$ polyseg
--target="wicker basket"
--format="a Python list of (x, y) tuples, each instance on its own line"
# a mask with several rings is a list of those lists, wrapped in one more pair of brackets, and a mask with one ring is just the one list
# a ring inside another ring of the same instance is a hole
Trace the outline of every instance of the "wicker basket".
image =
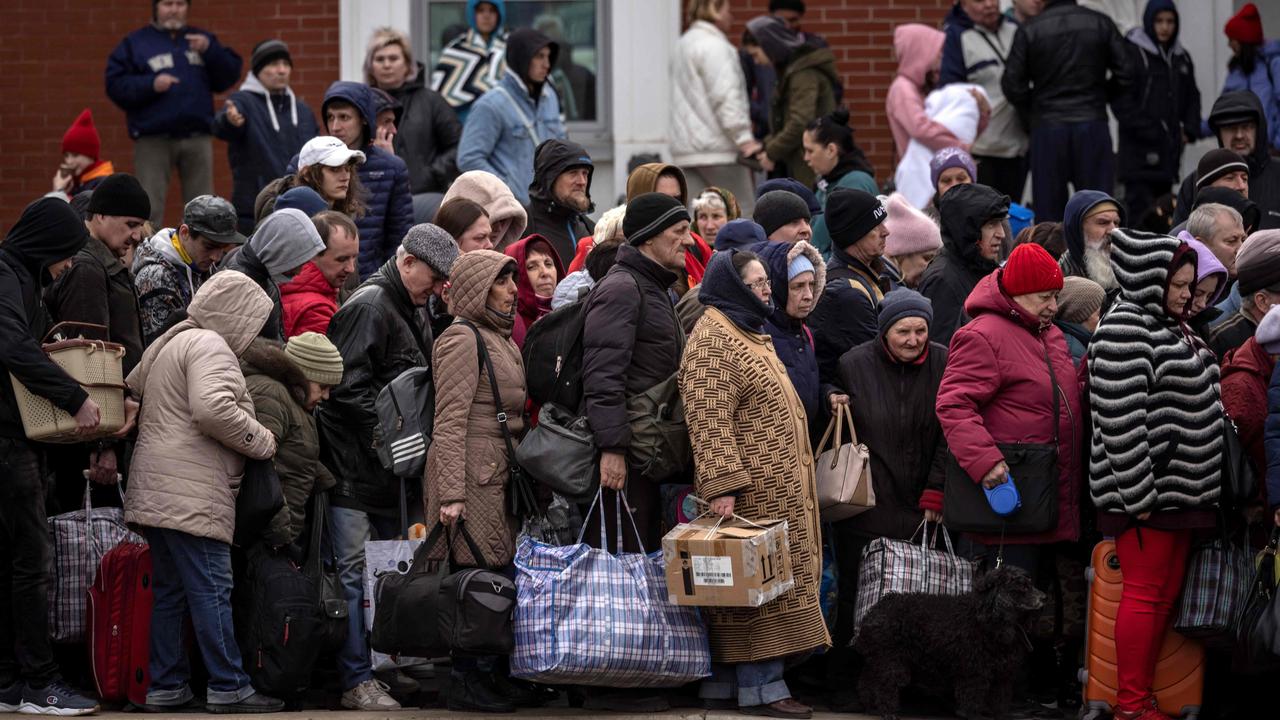
[(10, 374), (26, 435), (30, 440), (48, 443), (81, 443), (112, 435), (124, 427), (125, 419), (122, 361), (125, 351), (123, 345), (97, 340), (71, 339), (42, 345), (46, 354), (84, 388), (100, 409), (100, 425), (91, 435), (77, 435), (75, 419), (46, 398), (33, 394), (14, 375)]

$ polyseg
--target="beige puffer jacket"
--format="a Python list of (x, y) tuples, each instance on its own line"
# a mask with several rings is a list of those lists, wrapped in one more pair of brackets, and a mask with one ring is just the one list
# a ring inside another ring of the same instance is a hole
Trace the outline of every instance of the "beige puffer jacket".
[(277, 447), (273, 434), (255, 419), (254, 409), (238, 359), (263, 326), (271, 312), (272, 302), (253, 280), (239, 272), (223, 270), (202, 285), (188, 308), (188, 318), (167, 331), (146, 350), (139, 364), (126, 380), (142, 401), (138, 439), (133, 456), (126, 500), (126, 522), (142, 526), (171, 529), (227, 543), (232, 541), (235, 523), (235, 500), (242, 479), (245, 457), (264, 460), (273, 456)]

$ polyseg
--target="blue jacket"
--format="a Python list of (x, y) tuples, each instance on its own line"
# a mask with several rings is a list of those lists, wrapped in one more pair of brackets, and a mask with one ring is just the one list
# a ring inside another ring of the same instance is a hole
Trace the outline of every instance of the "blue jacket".
[(819, 379), (819, 372), (813, 335), (802, 320), (797, 320), (787, 315), (785, 310), (788, 302), (788, 264), (802, 252), (814, 264), (816, 296), (822, 292), (825, 271), (817, 278), (823, 263), (821, 256), (813, 247), (790, 243), (768, 242), (750, 248), (759, 255), (767, 270), (772, 292), (773, 311), (765, 320), (764, 330), (772, 339), (776, 355), (784, 365), (793, 386), (806, 411), (811, 435), (822, 425), (824, 418), (821, 399), (824, 391)]
[[(322, 109), (334, 100), (341, 100), (355, 106), (365, 121), (363, 152), (366, 156), (366, 162), (356, 168), (365, 193), (366, 214), (355, 221), (360, 234), (359, 270), (362, 280), (377, 271), (394, 253), (413, 223), (413, 209), (408, 170), (404, 161), (393, 154), (371, 144), (372, 128), (376, 127), (376, 107), (372, 90), (361, 82), (337, 81), (330, 86), (324, 97)], [(286, 170), (287, 173), (296, 173), (299, 159), (295, 154)]]
[(513, 70), (509, 69), (498, 86), (488, 91), (472, 106), (459, 143), (457, 162), (460, 171), (484, 170), (502, 179), (522, 205), (529, 205), (529, 188), (534, 176), (535, 148), (545, 140), (553, 138), (566, 139), (567, 135), (561, 116), (559, 102), (551, 83), (544, 83), (539, 102), (535, 106), (524, 84)]
[(1239, 90), (1250, 90), (1262, 101), (1269, 130), (1269, 143), (1273, 149), (1280, 150), (1280, 40), (1272, 40), (1265, 43), (1259, 48), (1257, 58), (1253, 72), (1246, 76), (1239, 67), (1230, 70), (1223, 87), (1223, 93)]
[[(149, 25), (127, 35), (110, 55), (105, 72), (106, 91), (111, 100), (126, 112), (128, 130), (131, 138), (153, 135), (185, 136), (209, 133), (213, 117), (213, 94), (223, 92), (232, 87), (241, 74), (242, 60), (232, 49), (222, 46), (214, 35), (198, 28), (189, 27), (172, 34)], [(184, 35), (199, 32), (209, 37), (209, 46), (203, 55), (191, 51)], [(155, 76), (161, 73), (172, 74), (180, 81), (164, 93), (157, 93), (153, 87)]]
[(232, 202), (237, 211), (240, 231), (246, 234), (253, 232), (255, 199), (264, 186), (285, 174), (291, 157), (299, 153), (303, 145), (318, 134), (318, 127), (312, 110), (290, 90), (285, 94), (269, 95), (256, 76), (251, 73), (237, 91), (229, 97), (246, 120), (242, 126), (236, 127), (229, 122), (225, 110), (218, 113), (213, 122), (213, 135), (228, 142), (228, 154), (233, 180)]

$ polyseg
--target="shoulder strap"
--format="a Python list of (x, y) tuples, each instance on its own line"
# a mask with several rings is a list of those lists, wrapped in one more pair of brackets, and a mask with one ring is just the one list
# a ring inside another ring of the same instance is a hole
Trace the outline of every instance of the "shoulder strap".
[(475, 336), (479, 366), (487, 373), (495, 405), (496, 417), (501, 428), (509, 459), (513, 461), (515, 455), (515, 451), (511, 433), (508, 424), (508, 417), (505, 412), (495, 374), (485, 342), (478, 328), (470, 322), (458, 317), (457, 321), (471, 329)]
[(1050, 358), (1047, 342), (1041, 337), (1042, 346), (1044, 351), (1044, 357), (1048, 370), (1051, 383), (1051, 390), (1053, 398), (1053, 441), (1055, 446), (1058, 444), (1060, 423), (1060, 400), (1059, 396), (1060, 390), (1056, 378), (1056, 374)]
[(1001, 66), (1005, 65), (1007, 61), (1007, 56), (998, 49), (986, 32), (978, 31), (975, 33), (982, 38), (996, 56)]
[(502, 85), (497, 85), (493, 89), (499, 92), (506, 97), (524, 125), (528, 131), (535, 148), (542, 143), (534, 127), (532, 121), (524, 110), (519, 104)]

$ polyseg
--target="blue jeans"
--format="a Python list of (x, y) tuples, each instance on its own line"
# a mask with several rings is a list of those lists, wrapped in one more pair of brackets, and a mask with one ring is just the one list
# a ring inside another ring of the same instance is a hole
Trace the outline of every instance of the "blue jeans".
[(338, 507), (329, 507), (331, 540), (337, 561), (337, 567), (347, 600), (349, 625), (346, 642), (337, 654), (337, 663), (343, 690), (349, 690), (373, 677), (369, 643), (364, 624), (364, 545), (371, 540), (390, 540), (400, 534), (395, 519), (366, 513), (358, 510)]
[(184, 636), (184, 618), (189, 608), (198, 647), (209, 674), (207, 701), (212, 704), (230, 704), (246, 699), (255, 692), (243, 668), (241, 656), (234, 633), (231, 602), (233, 583), (229, 544), (168, 529), (146, 528), (146, 536), (151, 548), (153, 603), (150, 644), (150, 665), (151, 683), (147, 698), (148, 704), (179, 705), (192, 697), (188, 684), (190, 673)]
[(712, 664), (712, 676), (702, 681), (699, 692), (700, 698), (723, 700), (731, 699), (736, 688), (738, 707), (746, 707), (771, 704), (792, 696), (783, 678), (784, 670), (784, 658), (776, 658), (771, 660), (730, 665)]

